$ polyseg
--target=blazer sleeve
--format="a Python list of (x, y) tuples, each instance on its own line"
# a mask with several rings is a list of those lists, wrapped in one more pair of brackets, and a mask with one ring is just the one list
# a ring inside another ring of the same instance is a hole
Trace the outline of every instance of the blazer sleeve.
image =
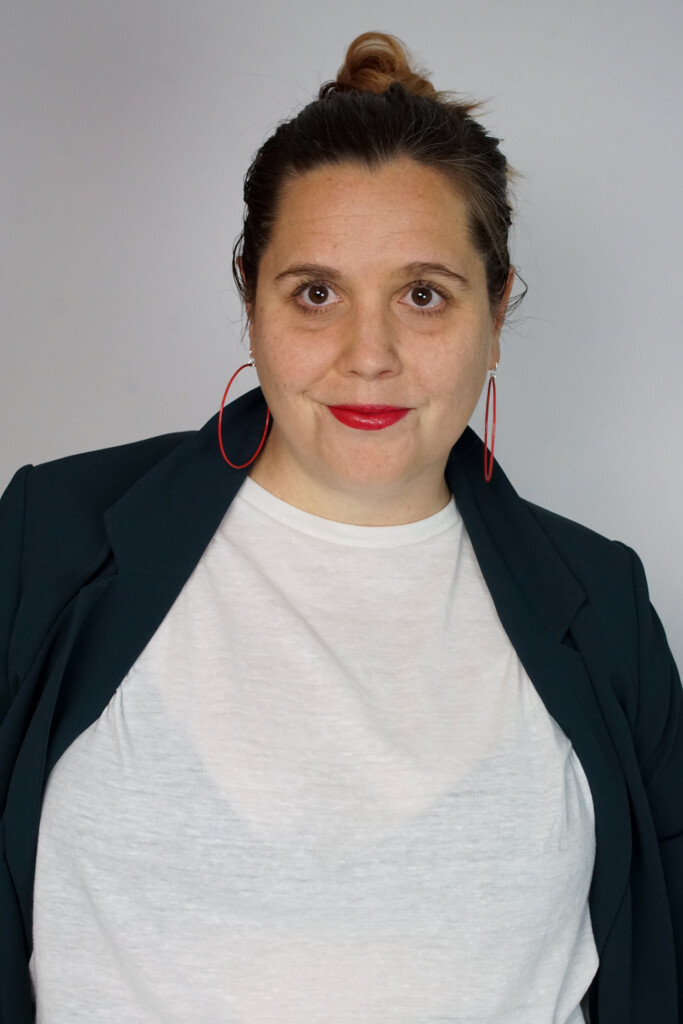
[(644, 569), (638, 555), (630, 548), (638, 624), (638, 695), (634, 734), (635, 748), (655, 827), (668, 894), (676, 955), (679, 1009), (679, 1019), (683, 1021), (683, 691), (679, 674), (667, 642), (662, 624), (650, 601)]
[(27, 476), (32, 467), (28, 464), (17, 471), (0, 499), (0, 722), (2, 722), (14, 695), (15, 683), (9, 676), (9, 654), (13, 625), (20, 597), (26, 485)]

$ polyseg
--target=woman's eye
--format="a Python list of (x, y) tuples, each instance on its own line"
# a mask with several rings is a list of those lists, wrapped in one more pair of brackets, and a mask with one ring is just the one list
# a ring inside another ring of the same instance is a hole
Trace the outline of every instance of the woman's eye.
[(414, 286), (405, 294), (411, 300), (409, 304), (421, 311), (430, 312), (436, 312), (444, 302), (445, 296), (431, 285), (419, 284)]
[(335, 292), (327, 285), (321, 282), (307, 282), (300, 285), (294, 293), (294, 297), (299, 297), (298, 304), (304, 312), (314, 312), (318, 309), (325, 308), (336, 303), (338, 299)]

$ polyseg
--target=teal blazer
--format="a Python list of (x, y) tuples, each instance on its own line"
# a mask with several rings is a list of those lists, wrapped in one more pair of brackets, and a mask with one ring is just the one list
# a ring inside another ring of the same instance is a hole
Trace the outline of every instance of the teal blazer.
[[(483, 443), (468, 427), (451, 451), (445, 472), (502, 624), (547, 709), (571, 741), (588, 779), (596, 815), (596, 856), (588, 903), (600, 962), (589, 996), (591, 1024), (683, 1024), (683, 723), (681, 683), (659, 619), (650, 604), (643, 566), (634, 551), (520, 498), (497, 464), (490, 484), (483, 480)], [(101, 715), (124, 676), (156, 630), (202, 554), (249, 470), (231, 470), (220, 456), (216, 416), (199, 431), (168, 435), (18, 470), (0, 502), (0, 1020), (5, 1024), (28, 1024), (35, 1019), (28, 966), (32, 945), (33, 882), (42, 796), (50, 770), (74, 739)], [(223, 418), (224, 445), (236, 462), (248, 458), (260, 440), (266, 409), (260, 388), (231, 403)]]

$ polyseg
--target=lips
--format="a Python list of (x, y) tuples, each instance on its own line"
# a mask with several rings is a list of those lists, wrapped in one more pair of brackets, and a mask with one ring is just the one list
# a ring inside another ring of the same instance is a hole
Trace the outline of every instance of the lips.
[(364, 430), (381, 430), (393, 425), (407, 415), (410, 408), (382, 405), (338, 405), (328, 407), (333, 416), (340, 422), (352, 428)]

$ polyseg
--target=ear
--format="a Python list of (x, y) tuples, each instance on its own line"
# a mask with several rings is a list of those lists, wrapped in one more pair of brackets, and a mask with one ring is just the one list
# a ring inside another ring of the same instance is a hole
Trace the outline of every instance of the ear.
[(496, 310), (494, 314), (493, 327), (493, 339), (491, 347), (489, 371), (494, 371), (500, 360), (500, 336), (504, 323), (511, 292), (515, 276), (515, 268), (510, 266), (504, 291), (500, 299)]
[[(253, 312), (253, 306), (249, 303), (245, 303), (246, 314), (249, 328), (250, 336), (251, 338), (251, 328)], [(243, 284), (246, 288), (246, 281), (243, 268), (242, 257), (238, 256), (236, 261)]]
[(512, 288), (515, 276), (515, 268), (511, 266), (509, 269), (506, 285), (494, 315), (494, 328), (497, 340), (503, 327)]

